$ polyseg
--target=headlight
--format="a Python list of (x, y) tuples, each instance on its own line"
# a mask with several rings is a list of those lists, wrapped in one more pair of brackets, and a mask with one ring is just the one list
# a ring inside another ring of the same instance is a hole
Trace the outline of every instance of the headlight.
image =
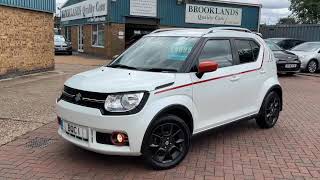
[(133, 93), (108, 95), (108, 96), (106, 99), (104, 107), (109, 112), (127, 112), (132, 110), (136, 108), (141, 102), (145, 93), (141, 92), (139, 93)]
[(301, 58), (299, 59), (308, 59), (308, 55), (303, 55), (299, 57)]

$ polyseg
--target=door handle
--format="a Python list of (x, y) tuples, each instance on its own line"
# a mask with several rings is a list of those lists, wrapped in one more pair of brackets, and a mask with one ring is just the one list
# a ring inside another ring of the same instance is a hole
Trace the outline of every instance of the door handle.
[(234, 82), (240, 80), (240, 77), (235, 75), (231, 77), (233, 78), (230, 79), (230, 81)]
[(263, 69), (261, 69), (260, 72), (261, 74), (265, 74), (267, 72)]

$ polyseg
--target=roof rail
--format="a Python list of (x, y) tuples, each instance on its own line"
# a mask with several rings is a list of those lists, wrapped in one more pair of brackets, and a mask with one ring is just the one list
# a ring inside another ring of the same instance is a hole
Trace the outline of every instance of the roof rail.
[(170, 31), (178, 30), (182, 30), (191, 29), (189, 28), (164, 28), (162, 29), (158, 29), (152, 32), (151, 33), (151, 34), (163, 32)]
[(237, 27), (212, 27), (214, 28), (210, 28), (207, 33), (208, 34), (213, 32), (217, 30), (229, 30), (243, 32), (251, 33), (253, 32), (249, 30), (249, 29)]

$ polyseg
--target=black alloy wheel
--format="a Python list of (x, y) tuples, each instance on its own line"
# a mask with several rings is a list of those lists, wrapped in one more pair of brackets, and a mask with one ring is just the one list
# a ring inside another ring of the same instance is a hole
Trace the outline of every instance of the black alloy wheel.
[(257, 119), (257, 123), (260, 128), (262, 128), (266, 129), (274, 127), (274, 126), (277, 122), (280, 114), (281, 108), (281, 101), (279, 95), (275, 92), (270, 92), (266, 97), (261, 108), (260, 113)]
[(188, 127), (184, 121), (178, 117), (173, 115), (167, 115), (162, 117), (155, 121), (147, 131), (144, 139), (143, 148), (143, 155), (146, 161), (152, 168), (161, 170), (162, 169), (168, 169), (174, 167), (180, 163), (184, 158), (188, 152), (190, 143), (190, 131)]

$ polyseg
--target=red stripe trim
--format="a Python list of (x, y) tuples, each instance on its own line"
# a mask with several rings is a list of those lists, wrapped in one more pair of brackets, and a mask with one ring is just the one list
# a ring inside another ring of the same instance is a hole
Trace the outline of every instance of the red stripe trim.
[(260, 67), (256, 69), (246, 71), (234, 74), (228, 75), (223, 76), (209, 79), (200, 81), (187, 84), (171, 88), (156, 92), (155, 94), (158, 94), (173, 90), (182, 88), (198, 84), (207, 82), (220, 79), (230, 77), (236, 75), (244, 74), (257, 71), (262, 69), (264, 61), (264, 57), (265, 55), (263, 52), (263, 55), (262, 62)]
[(244, 74), (260, 70), (263, 67), (261, 66), (260, 68), (246, 71), (234, 74), (222, 76), (209, 79), (196, 82), (183, 85), (171, 88), (156, 92), (155, 94), (158, 94), (173, 90), (182, 88), (194, 85), (203, 83), (207, 82), (221, 79), (234, 76), (237, 75)]

